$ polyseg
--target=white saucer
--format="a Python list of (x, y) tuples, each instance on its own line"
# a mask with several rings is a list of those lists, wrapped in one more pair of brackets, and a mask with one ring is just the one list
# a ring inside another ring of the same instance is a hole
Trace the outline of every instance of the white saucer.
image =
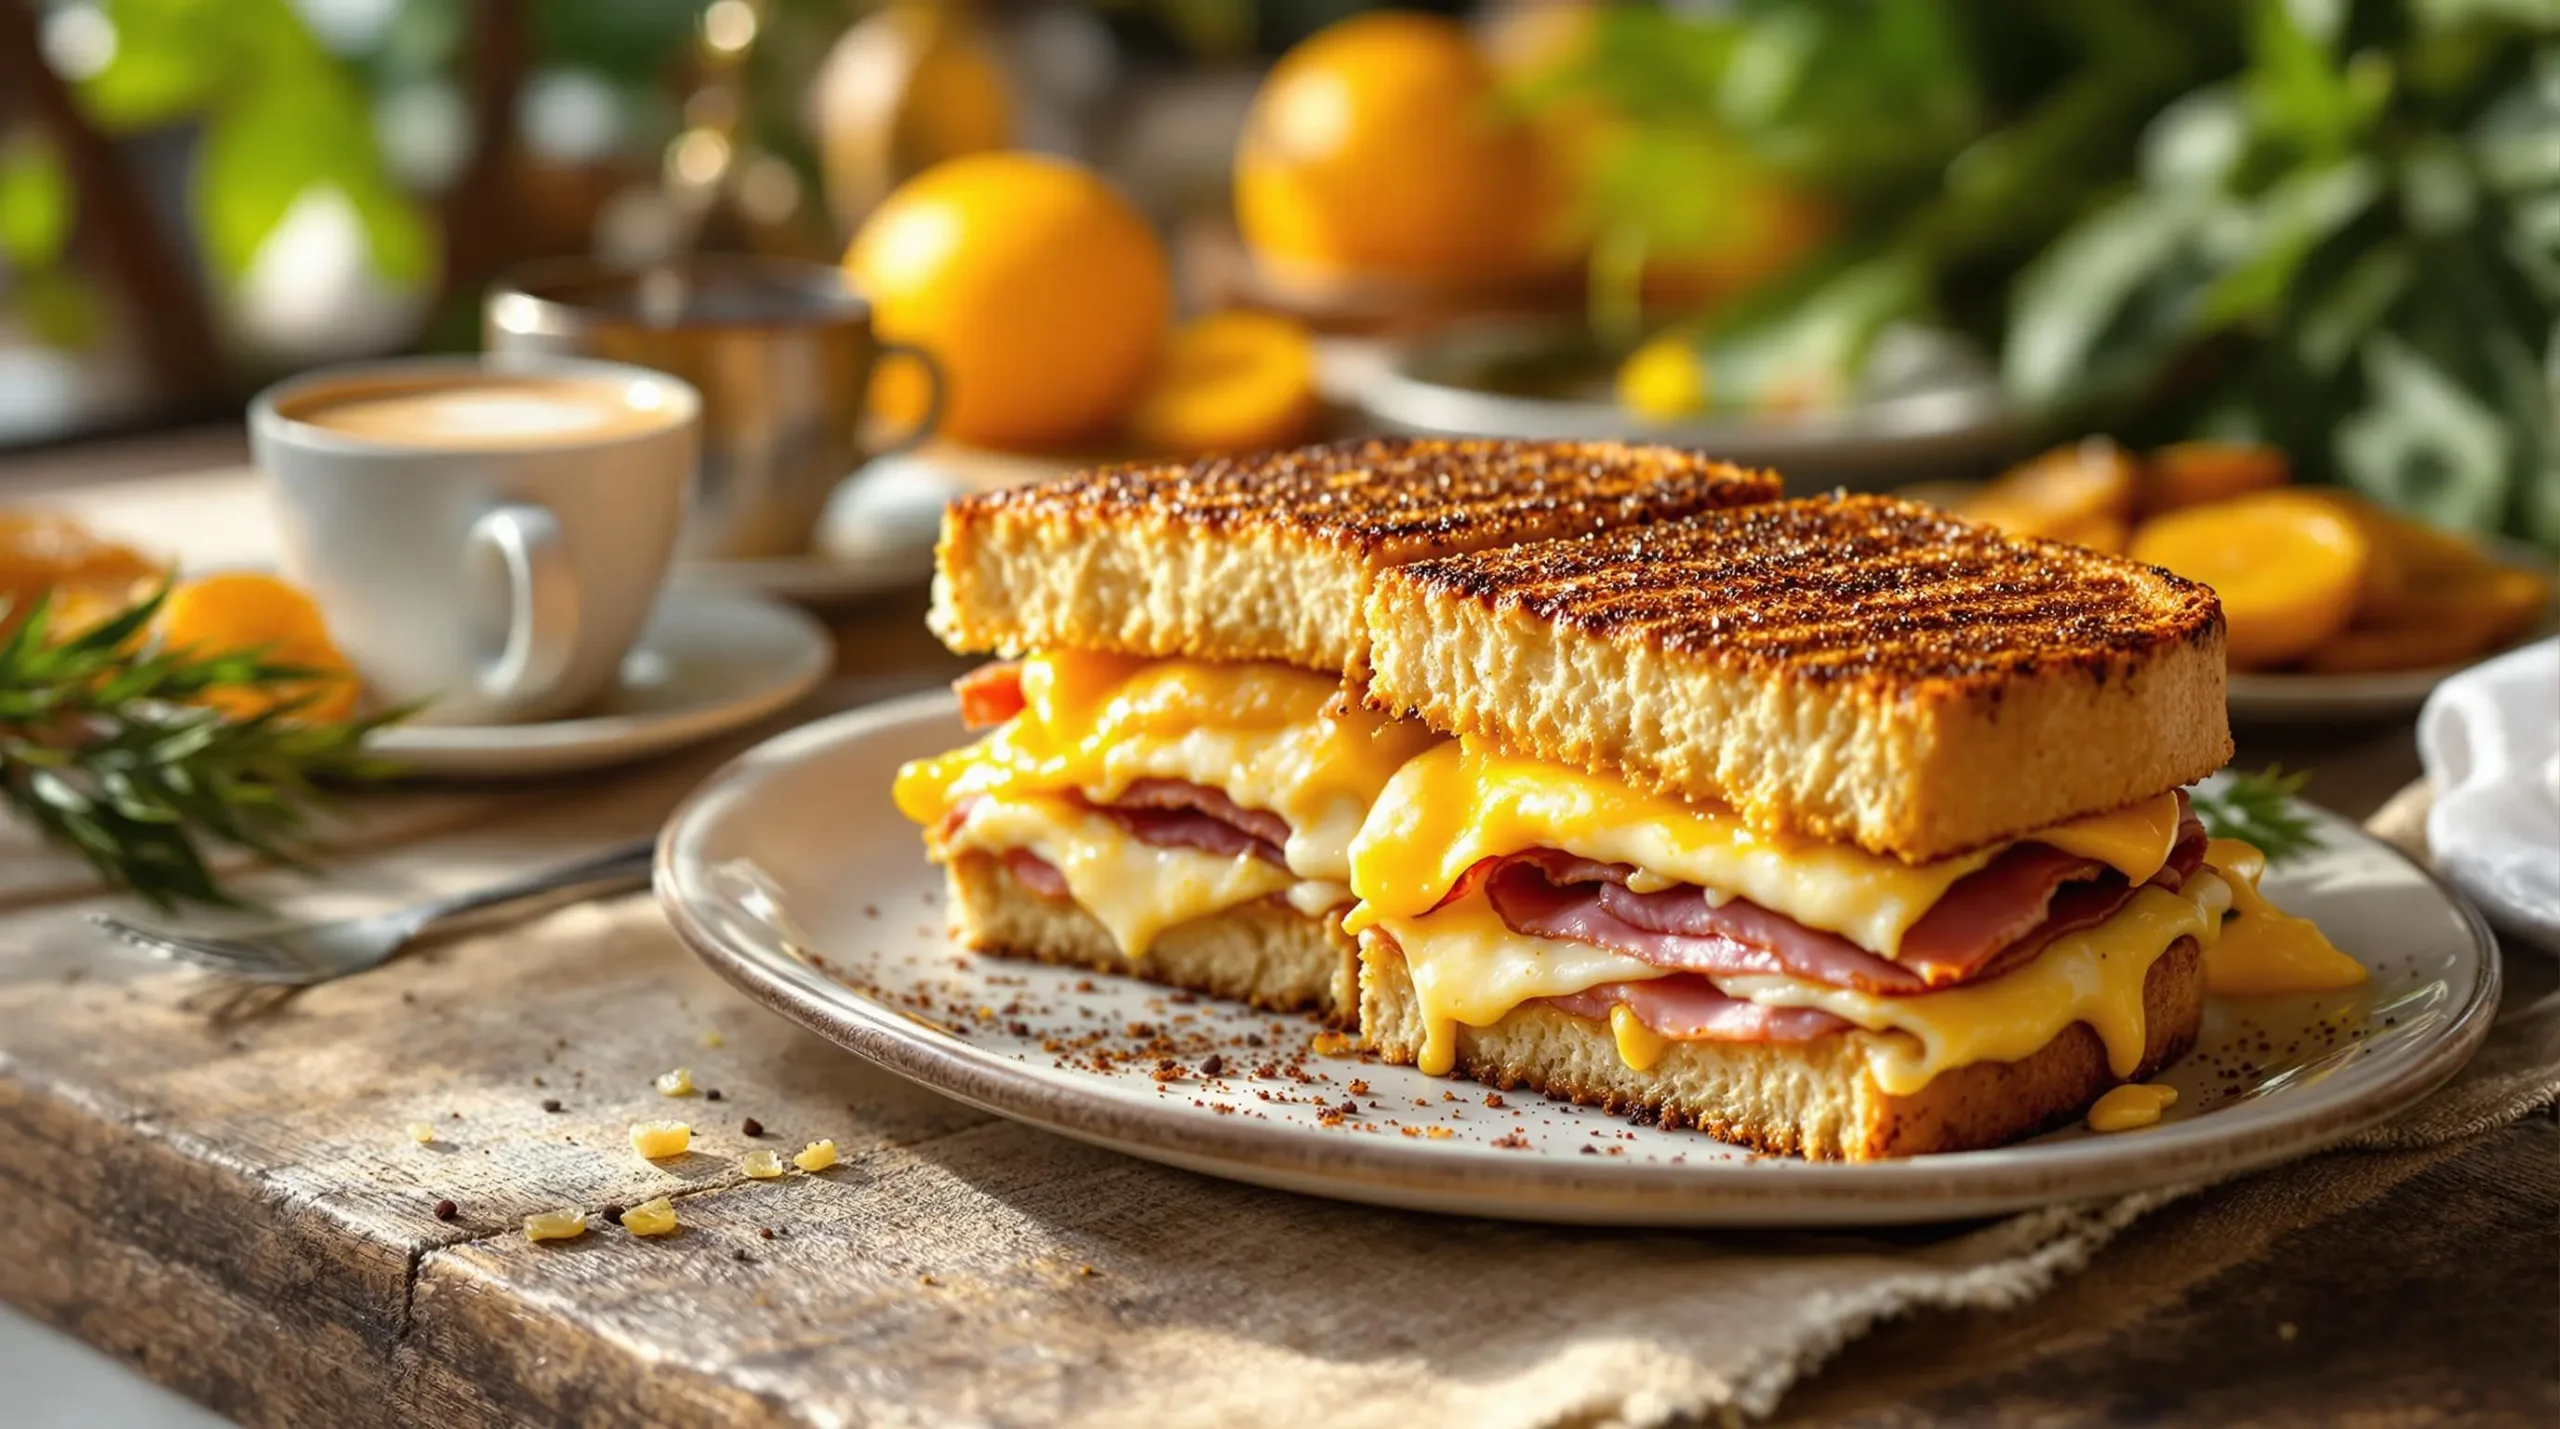
[(637, 760), (744, 726), (791, 703), (820, 683), (831, 665), (832, 645), (825, 628), (796, 609), (748, 595), (676, 588), (664, 593), (636, 648), (626, 657), (616, 686), (589, 713), (575, 718), (506, 726), (394, 726), (375, 735), (368, 747), (413, 775), (447, 778), (487, 778), (568, 773)]
[[(2422, 870), (2343, 819), (2305, 806), (2322, 846), (2268, 873), (2267, 890), (2283, 906), (2313, 919), (2372, 972), (2370, 984), (2345, 994), (2210, 1002), (2197, 1048), (2161, 1077), (2182, 1094), (2161, 1125), (2111, 1137), (2072, 1127), (2002, 1149), (1848, 1165), (1752, 1156), (1693, 1131), (1667, 1130), (1517, 1093), (1489, 1107), (1483, 1087), (1364, 1060), (1302, 1055), (1315, 1024), (1063, 967), (969, 956), (940, 933), (942, 886), (913, 829), (890, 805), (889, 784), (901, 760), (948, 749), (966, 738), (949, 695), (929, 695), (814, 722), (762, 744), (714, 776), (677, 812), (660, 847), (657, 894), (681, 936), (716, 971), (782, 1015), (921, 1085), (1031, 1125), (1191, 1170), (1294, 1191), (1406, 1208), (1547, 1221), (1667, 1225), (1874, 1224), (1941, 1221), (2231, 1175), (2311, 1152), (2391, 1115), (2450, 1077), (2474, 1052), (2496, 1008), (2499, 969), (2492, 939), (2476, 914)], [(1350, 1118), (1336, 1108), (1350, 1096), (1365, 1104)]]
[(1049, 479), (1073, 469), (1071, 460), (937, 445), (873, 460), (839, 487), (822, 516), (812, 551), (806, 555), (734, 560), (686, 560), (678, 566), (678, 580), (686, 585), (756, 593), (816, 608), (828, 608), (887, 591), (922, 586), (930, 577), (942, 506), (961, 495)]

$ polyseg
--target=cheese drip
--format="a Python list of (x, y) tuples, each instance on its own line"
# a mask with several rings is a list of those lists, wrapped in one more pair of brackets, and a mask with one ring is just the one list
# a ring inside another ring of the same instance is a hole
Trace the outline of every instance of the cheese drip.
[(1165, 930), (1263, 898), (1293, 892), (1300, 882), (1289, 872), (1249, 853), (1225, 858), (1195, 849), (1152, 845), (1130, 836), (1106, 818), (1067, 803), (1035, 797), (987, 797), (974, 804), (945, 844), (946, 850), (1029, 851), (1060, 871), (1074, 901), (1104, 925), (1126, 957), (1139, 960)]
[[(1756, 829), (1729, 809), (1634, 790), (1619, 779), (1502, 753), (1471, 739), (1422, 751), (1389, 779), (1350, 849), (1351, 888), (1362, 901), (1345, 924), (1355, 931), (1388, 918), (1417, 916), (1437, 905), (1466, 870), (1482, 859), (1545, 848), (1636, 868), (1631, 887), (1644, 892), (1680, 884), (1698, 885), (1715, 903), (1737, 896), (1888, 958), (1897, 955), (1903, 935), (1959, 880), (1989, 864), (2006, 845), (1916, 866), (1845, 844)], [(2179, 819), (2175, 792), (2107, 813), (2078, 819), (2024, 837), (2104, 862), (2138, 885), (2163, 867), (2175, 843)]]
[(2148, 1040), (2143, 987), (2153, 965), (2182, 937), (2192, 937), (2209, 953), (2232, 901), (2231, 884), (2204, 868), (2174, 893), (2158, 887), (2142, 887), (2121, 911), (2101, 925), (2057, 938), (2028, 963), (1986, 981), (1905, 997), (1884, 997), (1787, 977), (1757, 976), (1716, 980), (1727, 993), (1772, 1006), (1821, 1008), (1868, 1030), (1901, 1034), (1873, 1039), (1868, 1048), (1869, 1071), (1882, 1091), (1896, 1096), (1916, 1093), (1943, 1070), (1982, 1061), (2013, 1062), (2034, 1054), (2075, 1022), (2089, 1024), (2105, 1045), (2110, 1072), (2123, 1079), (2138, 1069)]
[(2206, 961), (2208, 990), (2217, 996), (2238, 997), (2333, 991), (2361, 985), (2370, 976), (2362, 964), (2335, 948), (2312, 922), (2275, 909), (2256, 889), (2266, 863), (2262, 852), (2240, 840), (2216, 839), (2208, 843), (2207, 860), (2231, 881), (2232, 915)]
[(1377, 793), (1401, 764), (1438, 738), (1419, 725), (1390, 720), (1342, 700), (1338, 678), (1286, 665), (1121, 657), (1081, 652), (1051, 652), (1022, 662), (1023, 712), (969, 746), (902, 767), (893, 792), (899, 809), (930, 828), (971, 798), (1080, 794), (1100, 804), (1118, 799), (1137, 779), (1178, 779), (1222, 791), (1239, 806), (1279, 814), (1293, 830), (1284, 851), (1290, 868), (1304, 880), (1349, 884), (1349, 844)]
[[(2143, 987), (2151, 969), (2180, 937), (2192, 937), (2209, 950), (2231, 901), (2231, 886), (2211, 871), (2201, 871), (2178, 892), (2147, 886), (2104, 925), (2062, 936), (2022, 967), (1981, 982), (1912, 996), (1880, 996), (1782, 975), (1711, 977), (1720, 991), (1769, 1006), (1820, 1008), (1881, 1036), (1866, 1041), (1869, 1070), (1882, 1090), (1894, 1096), (1915, 1093), (1943, 1071), (1979, 1061), (2015, 1061), (2034, 1054), (2075, 1022), (2088, 1022), (2102, 1039), (2114, 1074), (2126, 1078), (2139, 1066), (2148, 1039)], [(1428, 1074), (1444, 1075), (1453, 1068), (1457, 1026), (1491, 1027), (1523, 1002), (1572, 995), (1604, 983), (1661, 978), (1668, 971), (1603, 948), (1511, 932), (1480, 893), (1424, 917), (1375, 919), (1374, 927), (1394, 938), (1405, 957), (1426, 1032), (1417, 1066)], [(1668, 1040), (1631, 1033), (1624, 1007), (1613, 1010), (1609, 1032), (1627, 1066), (1642, 1072), (1660, 1059)]]

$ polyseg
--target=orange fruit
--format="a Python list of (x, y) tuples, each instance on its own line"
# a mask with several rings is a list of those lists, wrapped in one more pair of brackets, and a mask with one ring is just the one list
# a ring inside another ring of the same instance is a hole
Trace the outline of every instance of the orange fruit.
[(2213, 587), (2221, 602), (2227, 625), (2228, 663), (2235, 670), (2287, 664), (2304, 658), (2344, 631), (2354, 618), (2371, 557), (2371, 540), (2362, 524), (2335, 504), (2300, 492), (2274, 490), (2165, 513), (2144, 523), (2134, 534), (2127, 554)]
[(1497, 104), (1495, 73), (1456, 21), (1408, 12), (1383, 11), (1347, 18), (1302, 42), (1275, 64), (1251, 104), (1235, 163), (1236, 218), (1244, 240), (1264, 266), (1280, 277), (1369, 277), (1436, 286), (1464, 286), (1519, 276), (1537, 267), (1555, 201), (1541, 143), (1530, 127)]
[[(921, 345), (939, 361), (949, 387), (939, 431), (961, 443), (1024, 451), (1070, 446), (1109, 431), (1120, 421), (1156, 366), (1173, 307), (1170, 274), (1162, 246), (1143, 218), (1096, 173), (1066, 160), (1018, 152), (970, 155), (938, 165), (901, 186), (866, 220), (847, 253), (844, 266), (871, 304), (879, 337)], [(928, 388), (910, 363), (890, 363), (875, 380), (873, 405), (893, 422), (910, 423), (923, 416)]]
[(2008, 534), (2071, 540), (2081, 539), (2075, 533), (2121, 524), (2132, 511), (2138, 476), (2131, 456), (2106, 438), (2092, 438), (2052, 449), (2014, 467), (1957, 505), (1958, 514), (1995, 526)]
[(2290, 481), (2289, 463), (2282, 450), (2269, 446), (2237, 442), (2192, 441), (2158, 448), (2148, 454), (2144, 476), (2144, 505), (2155, 512), (2226, 499), (2253, 491), (2283, 487)]
[(1145, 448), (1172, 455), (1191, 455), (1286, 446), (1300, 439), (1318, 413), (1313, 340), (1303, 325), (1284, 317), (1250, 312), (1222, 312), (1198, 318), (1175, 331), (1155, 380), (1139, 399), (1129, 419), (1128, 433)]
[(54, 593), (48, 627), (58, 636), (74, 633), (112, 614), (148, 589), (149, 582), (164, 573), (165, 566), (130, 547), (99, 537), (67, 516), (35, 512), (0, 512), (0, 636), (13, 629), (40, 595)]
[(276, 577), (254, 572), (226, 572), (183, 581), (171, 590), (159, 616), (159, 635), (164, 647), (214, 654), (261, 646), (267, 662), (332, 672), (334, 677), (310, 683), (248, 689), (223, 689), (207, 692), (201, 701), (236, 718), (246, 718), (307, 694), (312, 698), (297, 712), (301, 718), (324, 722), (346, 718), (354, 709), (360, 687), (347, 660), (331, 639), (320, 611), (307, 594)]

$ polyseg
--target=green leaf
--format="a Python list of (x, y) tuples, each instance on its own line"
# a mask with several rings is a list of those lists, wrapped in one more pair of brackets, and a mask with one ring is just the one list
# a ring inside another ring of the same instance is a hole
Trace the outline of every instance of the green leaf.
[(175, 123), (202, 109), (243, 78), (241, 38), (246, 27), (273, 21), (257, 9), (271, 0), (108, 0), (102, 12), (116, 35), (112, 55), (100, 70), (81, 81), (76, 90), (87, 115), (110, 130), (131, 131)]
[(2130, 331), (2127, 320), (2145, 289), (2161, 285), (2184, 258), (2201, 227), (2204, 211), (2194, 204), (2136, 193), (2097, 213), (2058, 239), (2021, 274), (2013, 290), (2010, 331), (2003, 357), (2004, 377), (2011, 391), (2030, 406), (2050, 406), (2083, 387), (2096, 369), (2150, 365), (2185, 336), (2186, 322), (2175, 320), (2129, 347), (2117, 342), (2107, 363), (2096, 361), (2103, 344)]
[(0, 256), (21, 274), (49, 269), (56, 263), (72, 230), (73, 198), (70, 184), (51, 146), (31, 132), (21, 132), (0, 145)]
[(2191, 807), (2212, 837), (2242, 840), (2256, 847), (2274, 866), (2320, 845), (2313, 821), (2297, 800), (2310, 775), (2308, 771), (2287, 773), (2279, 763), (2257, 773), (2229, 772), (2212, 788), (2201, 788), (2190, 793)]
[(236, 281), (287, 212), (309, 191), (334, 187), (354, 209), (368, 239), (371, 265), (387, 279), (402, 283), (421, 283), (433, 273), (433, 234), (417, 207), (387, 178), (362, 97), (337, 61), (316, 49), (289, 48), (274, 66), (279, 71), (253, 93), (219, 109), (209, 123), (195, 175), (194, 196), (208, 251), (223, 278)]
[(18, 274), (15, 298), (16, 314), (38, 341), (50, 348), (74, 353), (93, 351), (109, 330), (107, 304), (91, 281), (83, 274), (67, 266)]
[(2368, 405), (2339, 423), (2335, 455), (2340, 468), (2353, 484), (2378, 499), (2447, 526), (2476, 530), (2495, 529), (2505, 501), (2508, 467), (2514, 440), (2504, 416), (2393, 332), (2377, 332), (2363, 346), (2364, 377), (2372, 396)]
[(2359, 157), (2297, 169), (2274, 184), (2259, 200), (2239, 211), (2247, 219), (2232, 250), (2211, 255), (2227, 266), (2205, 291), (2200, 319), (2205, 328), (2215, 328), (2267, 318), (2284, 301), (2301, 266), (2310, 253), (2367, 210), (2383, 191), (2377, 166)]
[(2411, 287), (2417, 272), (2412, 250), (2405, 242), (2390, 242), (2362, 253), (2324, 294), (2307, 301), (2295, 326), (2295, 349), (2301, 363), (2313, 373), (2325, 377), (2335, 374), (2392, 307)]

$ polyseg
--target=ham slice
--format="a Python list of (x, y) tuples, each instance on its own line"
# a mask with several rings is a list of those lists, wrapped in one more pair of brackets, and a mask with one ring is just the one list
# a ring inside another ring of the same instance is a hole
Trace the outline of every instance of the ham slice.
[(1130, 809), (1189, 810), (1211, 817), (1273, 846), (1284, 846), (1292, 833), (1287, 820), (1274, 812), (1243, 808), (1221, 790), (1182, 780), (1162, 778), (1143, 778), (1131, 782), (1113, 802), (1114, 807)]
[(1853, 1024), (1821, 1009), (1767, 1007), (1723, 993), (1703, 976), (1677, 974), (1663, 979), (1602, 984), (1571, 996), (1545, 999), (1547, 1003), (1575, 1016), (1606, 1022), (1615, 1006), (1628, 1005), (1642, 1023), (1659, 1035), (1679, 1041), (1802, 1042), (1849, 1028)]
[(1657, 967), (1717, 975), (1780, 974), (1871, 993), (1907, 993), (1927, 990), (1924, 979), (1833, 934), (1814, 930), (1741, 898), (1711, 906), (1703, 889), (1687, 885), (1641, 894), (1622, 886), (1624, 869), (1597, 865), (1615, 876), (1606, 881), (1558, 882), (1539, 861), (1505, 861), (1485, 882), (1488, 899), (1507, 925), (1518, 933), (1611, 948)]
[(1267, 811), (1244, 809), (1218, 790), (1179, 779), (1140, 779), (1127, 786), (1120, 799), (1107, 804), (1083, 802), (1138, 840), (1160, 847), (1186, 847), (1223, 857), (1249, 854), (1285, 869), (1284, 847), (1290, 831), (1286, 820)]
[[(1452, 898), (1482, 889), (1508, 927), (1525, 934), (1606, 947), (1658, 967), (1705, 975), (1781, 974), (1879, 995), (1909, 995), (1993, 977), (2028, 961), (2059, 936), (2101, 924), (2122, 909), (2136, 891), (2121, 874), (2098, 861), (2033, 843), (2018, 845), (1956, 884), (1906, 933), (1899, 960), (1889, 960), (1740, 898), (1712, 905), (1703, 890), (1688, 885), (1639, 894), (1626, 886), (1633, 870), (1546, 849), (1482, 861), (1460, 878)], [(2184, 807), (2170, 859), (2150, 881), (2175, 891), (2201, 865), (2206, 837), (2203, 827)]]
[(1003, 855), (1004, 864), (1015, 880), (1036, 896), (1055, 902), (1071, 901), (1072, 895), (1064, 873), (1028, 849), (1008, 849)]
[(1021, 664), (1017, 661), (1000, 661), (978, 667), (954, 681), (953, 688), (958, 697), (965, 727), (973, 731), (989, 728), (1014, 718), (1027, 706), (1021, 683)]

